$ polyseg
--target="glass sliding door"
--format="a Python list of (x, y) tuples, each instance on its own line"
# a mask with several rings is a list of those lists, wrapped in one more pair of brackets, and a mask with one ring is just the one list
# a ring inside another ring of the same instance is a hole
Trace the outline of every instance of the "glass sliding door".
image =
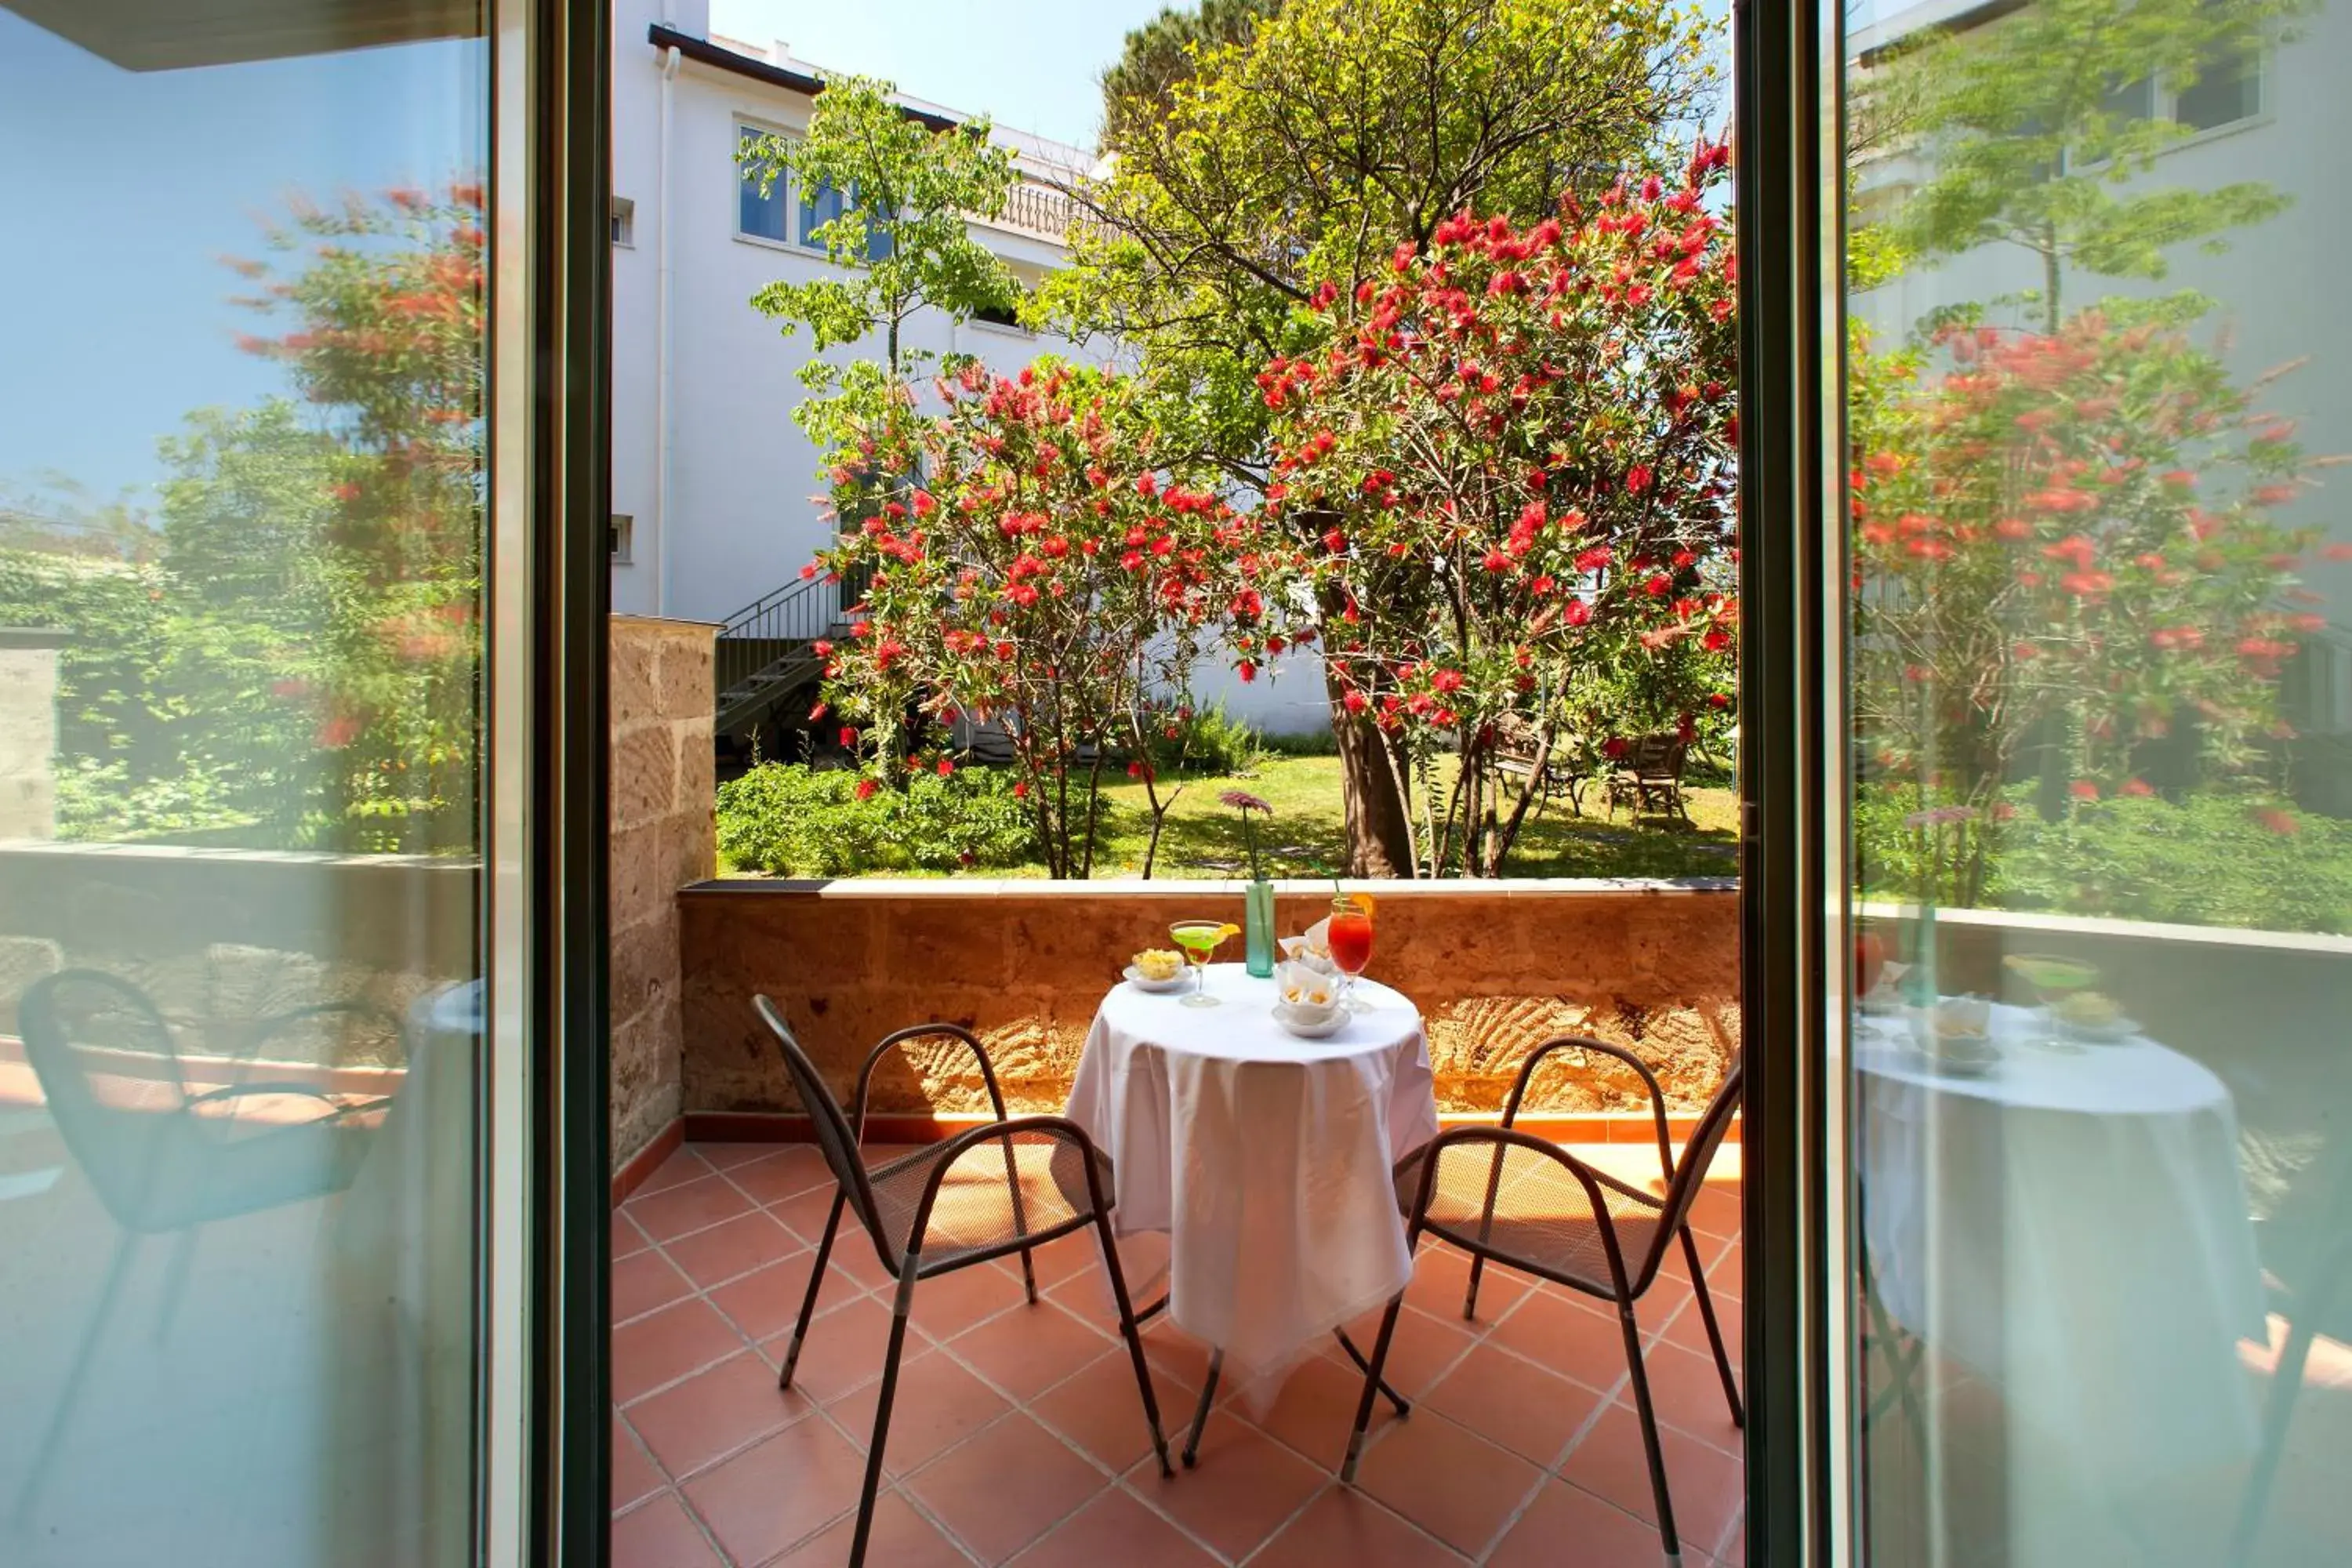
[(2352, 109), (2338, 79), (2352, 37), (2344, 0), (2037, 0), (1978, 6), (1858, 0), (1843, 12), (1832, 163), (1843, 182), (1843, 455), (1826, 498), (1845, 623), (1823, 667), (1850, 728), (1830, 749), (1848, 884), (1828, 1037), (1843, 1135), (1826, 1143), (1844, 1261), (1835, 1321), (1854, 1559), (1874, 1564), (2303, 1563), (2352, 1560), (2352, 319), (2338, 296), (2352, 205), (2339, 174)]
[(540, 1351), (595, 1306), (559, 1287), (592, 1276), (558, 1172), (590, 1110), (566, 1101), (567, 1045), (602, 1009), (595, 979), (567, 967), (601, 916), (595, 773), (551, 761), (597, 703), (602, 652), (572, 636), (597, 609), (566, 597), (564, 515), (592, 506), (562, 480), (596, 442), (596, 342), (563, 310), (583, 284), (564, 273), (567, 234), (603, 235), (566, 182), (602, 145), (564, 96), (584, 67), (587, 101), (601, 101), (601, 45), (573, 58), (560, 16), (468, 0), (152, 6), (13, 0), (0, 9), (0, 179), (14, 215), (0, 275), (0, 1561), (17, 1568), (154, 1562), (249, 1568), (542, 1561), (570, 1463), (600, 1469), (599, 1438), (572, 1442)]

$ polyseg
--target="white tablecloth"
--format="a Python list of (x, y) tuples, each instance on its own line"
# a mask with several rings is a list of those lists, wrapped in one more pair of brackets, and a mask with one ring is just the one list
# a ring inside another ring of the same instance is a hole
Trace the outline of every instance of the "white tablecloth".
[(2001, 1059), (1983, 1079), (1939, 1076), (1910, 1045), (1907, 1021), (1864, 1019), (1856, 1050), (1865, 1235), (1879, 1289), (1893, 1317), (1932, 1346), (1999, 1386), (2009, 1407), (2069, 1458), (2084, 1479), (2124, 1496), (2177, 1472), (2250, 1455), (2254, 1440), (2251, 1392), (2236, 1354), (2237, 1339), (2263, 1333), (2263, 1297), (2230, 1094), (2219, 1079), (2194, 1060), (2144, 1038), (2061, 1052), (2033, 1044), (2048, 1034), (2038, 1012), (1997, 1006), (1991, 1028)]
[(1183, 1007), (1179, 994), (1149, 994), (1123, 983), (1108, 995), (1096, 1016), (1067, 1110), (1116, 1162), (1118, 1232), (1169, 1234), (1170, 1319), (1187, 1332), (1223, 1351), (1230, 1369), (1246, 1376), (1279, 1372), (1332, 1328), (1384, 1302), (1409, 1280), (1412, 1264), (1390, 1177), (1393, 1163), (1437, 1133), (1433, 1083), (1421, 1017), (1411, 1003), (1391, 989), (1364, 981), (1358, 994), (1373, 1006), (1328, 1040), (1301, 1040), (1273, 1021), (1274, 981), (1250, 978), (1239, 963), (1210, 966), (1207, 989), (1223, 1004), (1214, 1008)]

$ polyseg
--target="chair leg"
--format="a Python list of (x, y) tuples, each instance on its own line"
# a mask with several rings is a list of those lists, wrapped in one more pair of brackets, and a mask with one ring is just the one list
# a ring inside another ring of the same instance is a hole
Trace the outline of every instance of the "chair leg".
[(780, 1372), (778, 1385), (780, 1390), (789, 1390), (828, 1266), (830, 1254), (845, 1206), (845, 1194), (838, 1190), (814, 1260), (811, 1275), (791, 1342)]
[(1738, 1384), (1730, 1364), (1693, 1237), (1686, 1224), (1681, 1229), (1681, 1241), (1693, 1282), (1694, 1292), (1725, 1391), (1734, 1426), (1744, 1429), (1744, 1407)]
[(1678, 1568), (1681, 1561), (1678, 1536), (1673, 1516), (1667, 1479), (1640, 1342), (1638, 1327), (1631, 1303), (1620, 1300), (1618, 1309), (1629, 1366), (1629, 1372), (1643, 1439), (1656, 1507), (1662, 1545), (1667, 1568)]
[[(1343, 1327), (1334, 1330), (1335, 1336), (1345, 1352), (1359, 1369), (1369, 1375), (1371, 1370), (1370, 1363)], [(1411, 1415), (1411, 1405), (1396, 1389), (1383, 1379), (1376, 1380), (1381, 1393), (1389, 1400), (1401, 1419)]]
[(1383, 1369), (1390, 1352), (1403, 1300), (1402, 1290), (1388, 1303), (1376, 1341), (1342, 1467), (1341, 1479), (1343, 1484), (1353, 1485), (1363, 1443), (1368, 1430)]
[[(1482, 1246), (1490, 1239), (1505, 1162), (1505, 1151), (1499, 1144), (1490, 1153), (1491, 1165), (1480, 1225), (1479, 1239)], [(1486, 1258), (1482, 1253), (1473, 1253), (1470, 1273), (1463, 1315), (1465, 1321), (1475, 1321), (1475, 1310)]]
[(79, 1349), (43, 1436), (34, 1447), (32, 1461), (14, 1500), (12, 1519), (20, 1525), (26, 1520), (61, 1447), (71, 1417), (141, 1238), (136, 1233), (125, 1231), (120, 1239), (100, 1294), (85, 1328)]
[(887, 1438), (916, 1279), (919, 1255), (909, 1252), (903, 1264), (894, 1301), (892, 1324), (887, 1344), (859, 1509), (847, 1568), (863, 1568), (883, 1466)]
[(1196, 1467), (1199, 1447), (1221, 1378), (1223, 1351), (1219, 1349), (1213, 1352), (1181, 1457), (1184, 1467), (1189, 1469)]
[(2295, 1405), (2302, 1389), (2316, 1321), (2330, 1304), (2340, 1275), (2352, 1268), (2352, 1247), (2339, 1249), (2293, 1320), (2273, 1375), (2265, 1405), (2261, 1443), (2233, 1529), (2229, 1563), (2241, 1565), (2250, 1561), (2288, 1435)]
[[(1013, 1142), (1009, 1137), (1003, 1142), (1010, 1205), (1016, 1236), (1026, 1237), (1025, 1208)], [(1034, 1271), (1033, 1248), (1024, 1247), (1019, 1254), (1027, 1303), (1033, 1306), (1037, 1303), (1037, 1292)]]
[(167, 1340), (185, 1289), (197, 1238), (197, 1227), (191, 1226), (177, 1235), (167, 1268), (160, 1307), (153, 1331), (154, 1343), (161, 1344)]
[[(1108, 1274), (1120, 1318), (1122, 1334), (1128, 1345), (1162, 1478), (1173, 1477), (1155, 1392), (1140, 1341), (1139, 1323), (1129, 1297), (1107, 1215), (1097, 1214), (1096, 1225)], [(1024, 1268), (1029, 1258), (1024, 1254)]]

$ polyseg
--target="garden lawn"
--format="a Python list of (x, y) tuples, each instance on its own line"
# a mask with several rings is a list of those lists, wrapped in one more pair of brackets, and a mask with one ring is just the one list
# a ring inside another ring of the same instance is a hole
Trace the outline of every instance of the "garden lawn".
[[(1268, 756), (1244, 774), (1163, 781), (1160, 795), (1175, 794), (1150, 874), (1157, 879), (1225, 879), (1248, 876), (1248, 853), (1240, 815), (1218, 800), (1226, 790), (1244, 789), (1273, 806), (1273, 820), (1256, 823), (1267, 876), (1321, 877), (1345, 863), (1341, 763), (1336, 756)], [(1602, 808), (1602, 790), (1597, 784), (1585, 792), (1588, 816), (1570, 815), (1564, 800), (1526, 824), (1506, 869), (1509, 877), (1677, 877), (1737, 875), (1737, 795), (1726, 784), (1702, 784), (1685, 789), (1693, 826), (1652, 815), (1638, 823), (1622, 807), (1612, 824)], [(1102, 791), (1112, 808), (1093, 868), (1097, 878), (1141, 876), (1150, 837), (1150, 810), (1144, 784), (1121, 778)], [(1044, 877), (1042, 862), (1024, 867), (975, 871), (973, 877)], [(876, 875), (940, 875), (891, 871)]]

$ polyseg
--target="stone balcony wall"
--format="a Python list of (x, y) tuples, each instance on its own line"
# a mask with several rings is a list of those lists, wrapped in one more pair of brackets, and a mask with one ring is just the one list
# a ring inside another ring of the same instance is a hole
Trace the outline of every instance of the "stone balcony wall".
[[(679, 895), (687, 1112), (789, 1112), (797, 1109), (775, 1049), (750, 1008), (755, 993), (771, 994), (845, 1099), (865, 1051), (889, 1031), (916, 1022), (950, 1019), (982, 1035), (1015, 1110), (1057, 1110), (1066, 1098), (1096, 1005), (1135, 949), (1164, 945), (1171, 921), (1198, 915), (1242, 919), (1239, 884), (1137, 882), (1065, 885), (958, 879), (950, 881), (709, 882)], [(1412, 996), (1428, 1020), (1441, 1109), (1457, 1113), (1497, 1110), (1528, 1048), (1551, 1034), (1571, 1030), (1635, 1046), (1664, 1079), (1675, 1112), (1695, 1112), (1715, 1088), (1738, 1042), (1738, 897), (1732, 884), (1534, 882), (1378, 884), (1378, 937), (1371, 973)], [(959, 1050), (938, 1049), (877, 1077), (875, 1110), (900, 1113), (961, 1113), (985, 1109), (978, 1079)], [(1561, 1063), (1539, 1075), (1531, 1106), (1555, 1115), (1640, 1110), (1644, 1102), (1629, 1071), (1577, 1072)], [(1279, 929), (1294, 933), (1328, 910), (1328, 883), (1281, 883)]]
[(715, 873), (713, 626), (617, 615), (609, 622), (611, 1068), (610, 1110), (613, 1161), (616, 1169), (677, 1119), (682, 1110), (678, 889)]

